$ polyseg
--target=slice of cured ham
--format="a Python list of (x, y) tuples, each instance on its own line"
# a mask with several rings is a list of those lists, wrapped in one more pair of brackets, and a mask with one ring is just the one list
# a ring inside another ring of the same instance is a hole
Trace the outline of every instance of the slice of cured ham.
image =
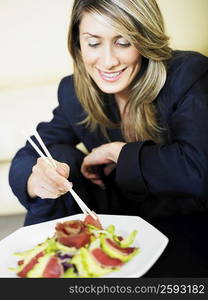
[(96, 248), (92, 250), (91, 253), (96, 260), (97, 261), (103, 266), (106, 267), (120, 267), (123, 263), (120, 259), (114, 258), (111, 257), (106, 254), (103, 250), (99, 248)]
[(64, 271), (63, 267), (59, 258), (55, 256), (52, 256), (48, 262), (43, 272), (42, 277), (45, 278), (60, 278)]
[(71, 221), (66, 221), (63, 223), (58, 223), (56, 226), (56, 230), (60, 232), (62, 232), (67, 235), (77, 234), (84, 230), (85, 229), (85, 225), (82, 221), (78, 220), (73, 220)]
[(90, 234), (86, 226), (82, 221), (78, 220), (75, 220), (71, 221), (67, 221), (63, 223), (58, 223), (56, 226), (56, 234), (58, 242), (59, 242), (64, 245), (70, 247), (74, 247), (78, 249), (83, 246), (90, 242)]
[(31, 269), (33, 269), (33, 268), (38, 262), (38, 258), (42, 256), (44, 256), (44, 252), (42, 251), (39, 253), (30, 260), (17, 275), (20, 277), (24, 278)]
[(92, 216), (88, 215), (87, 215), (84, 220), (84, 223), (87, 225), (88, 224), (93, 226), (97, 228), (102, 230), (103, 228), (98, 218), (95, 220)]

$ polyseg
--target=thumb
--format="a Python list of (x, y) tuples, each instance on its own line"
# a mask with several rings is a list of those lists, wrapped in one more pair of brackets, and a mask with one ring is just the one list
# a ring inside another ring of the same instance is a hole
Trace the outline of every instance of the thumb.
[(57, 166), (56, 171), (62, 176), (66, 178), (70, 177), (69, 176), (70, 171), (70, 167), (65, 163), (58, 163)]
[(111, 163), (107, 165), (104, 167), (104, 174), (107, 176), (115, 169), (116, 165), (115, 163)]

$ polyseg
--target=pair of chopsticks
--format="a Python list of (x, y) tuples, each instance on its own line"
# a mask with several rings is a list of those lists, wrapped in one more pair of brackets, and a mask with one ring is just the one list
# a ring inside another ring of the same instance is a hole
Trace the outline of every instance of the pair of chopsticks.
[[(54, 168), (56, 169), (57, 166), (56, 163), (52, 157), (50, 153), (44, 143), (38, 132), (35, 129), (34, 134), (34, 135), (38, 141), (45, 153), (45, 154), (41, 151), (31, 138), (28, 136), (23, 132), (24, 135), (33, 148), (35, 149), (40, 156), (44, 158), (44, 160), (48, 163)], [(85, 203), (81, 199), (72, 188), (68, 190), (72, 195), (82, 211), (85, 215), (91, 215), (96, 221), (97, 219), (97, 217), (95, 213), (89, 209)]]

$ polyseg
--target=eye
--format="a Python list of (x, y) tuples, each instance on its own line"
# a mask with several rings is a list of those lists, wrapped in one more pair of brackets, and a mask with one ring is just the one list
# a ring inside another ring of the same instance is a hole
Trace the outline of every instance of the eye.
[(89, 43), (88, 46), (94, 48), (95, 48), (101, 44), (99, 43)]
[(91, 47), (95, 48), (100, 44), (98, 39), (94, 38), (89, 38), (88, 41), (88, 46)]
[(122, 43), (118, 43), (119, 46), (126, 48), (131, 46), (131, 44), (129, 43), (124, 43), (126, 44)]
[(127, 40), (123, 38), (121, 38), (117, 40), (116, 44), (122, 47), (127, 48), (125, 47), (130, 47), (131, 45), (131, 43)]

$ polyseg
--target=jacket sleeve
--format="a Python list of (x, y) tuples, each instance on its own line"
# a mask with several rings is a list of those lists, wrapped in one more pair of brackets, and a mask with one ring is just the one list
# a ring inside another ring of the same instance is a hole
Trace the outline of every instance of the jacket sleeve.
[[(25, 146), (18, 151), (12, 161), (9, 174), (9, 182), (13, 192), (16, 196), (22, 205), (29, 211), (34, 214), (42, 212), (43, 214), (47, 214), (47, 212), (57, 201), (53, 199), (44, 199), (44, 201), (38, 197), (31, 199), (27, 193), (27, 182), (30, 175), (32, 171), (32, 168), (36, 163), (38, 155), (28, 142), (27, 142)], [(69, 107), (71, 106), (67, 103), (70, 99), (70, 95), (67, 94), (70, 92), (70, 86), (69, 77), (65, 77), (61, 82), (58, 89), (58, 96), (59, 106), (53, 110), (53, 119), (49, 122), (42, 122), (37, 126), (37, 130), (54, 158), (57, 159), (58, 152), (56, 146), (67, 144), (70, 145), (75, 145), (80, 141), (74, 132), (73, 127), (69, 122), (65, 112), (69, 110), (66, 107), (65, 101)], [(38, 144), (33, 135), (32, 139)], [(64, 157), (62, 158), (64, 163)]]
[(127, 143), (121, 150), (118, 161), (116, 179), (119, 186), (129, 192), (141, 194), (150, 193), (158, 193), (185, 194), (203, 197), (208, 195), (208, 73), (206, 72), (189, 88), (174, 108), (169, 117), (169, 133), (171, 137), (170, 142), (162, 145), (156, 144), (150, 141)]

